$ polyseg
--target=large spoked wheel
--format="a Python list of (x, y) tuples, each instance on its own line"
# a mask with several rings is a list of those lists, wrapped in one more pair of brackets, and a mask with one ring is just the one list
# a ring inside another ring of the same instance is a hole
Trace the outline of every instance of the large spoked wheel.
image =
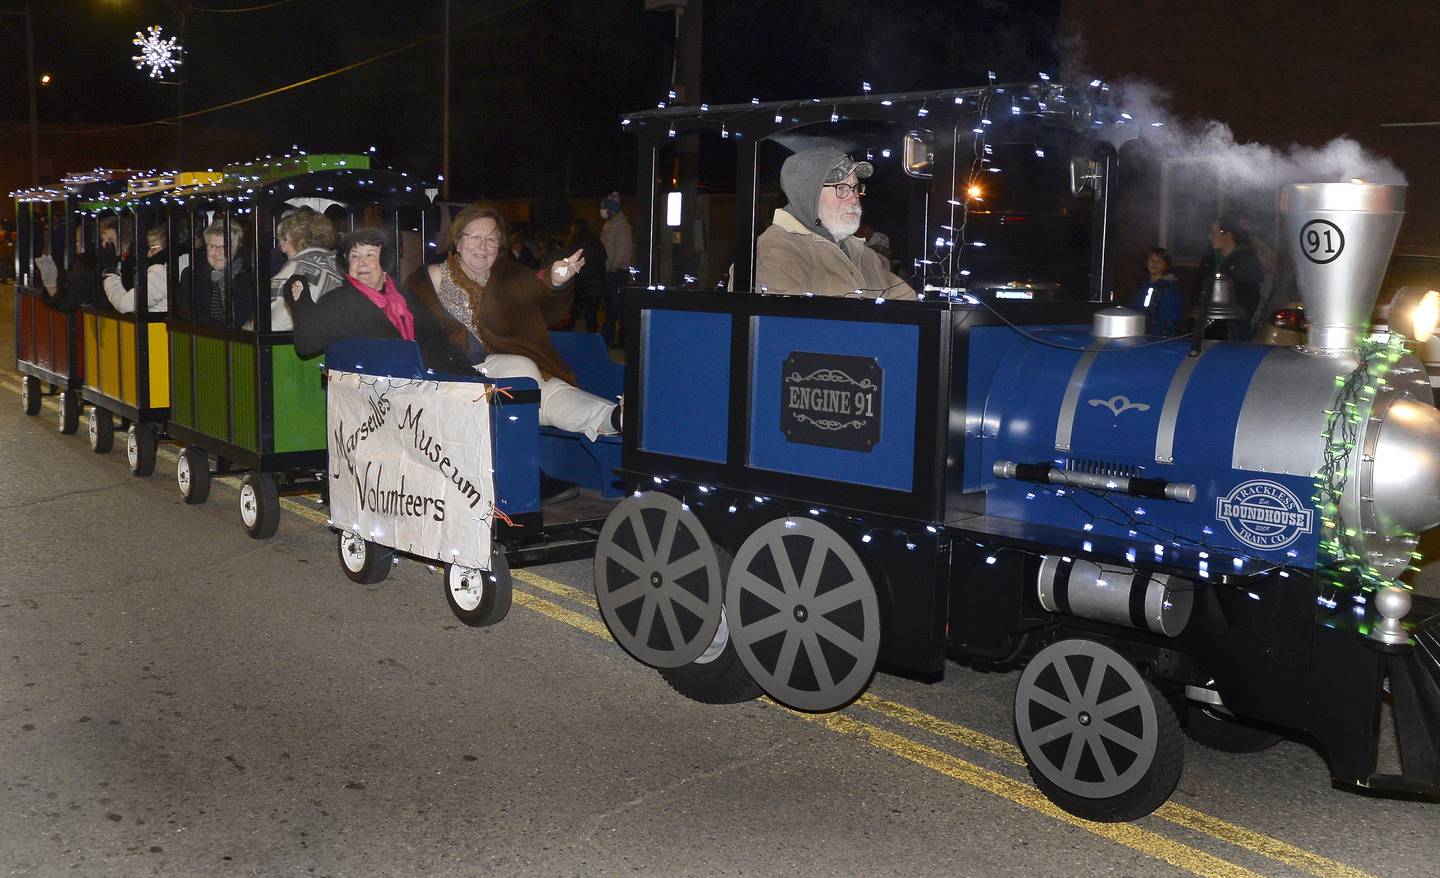
[(197, 446), (187, 445), (182, 450), (177, 460), (176, 475), (177, 483), (185, 503), (193, 505), (202, 504), (208, 499), (211, 475), (208, 457), (205, 451)]
[(153, 473), (156, 458), (157, 442), (154, 430), (150, 426), (139, 424), (131, 424), (127, 430), (126, 441), (127, 462), (131, 473), (139, 477), (147, 477)]
[(92, 405), (87, 418), (87, 436), (90, 449), (97, 454), (107, 453), (113, 448), (114, 438), (114, 422), (113, 415), (108, 410)]
[(356, 533), (341, 530), (338, 534), (338, 550), (340, 562), (348, 578), (360, 584), (375, 584), (385, 580), (394, 564), (394, 550), (363, 539)]
[(451, 611), (463, 624), (473, 627), (483, 627), (496, 624), (505, 618), (512, 605), (512, 578), (504, 550), (496, 546), (492, 553), (491, 570), (487, 571), (446, 563), (444, 567), (446, 601)]
[(1188, 703), (1184, 723), (1184, 733), (1198, 744), (1213, 750), (1230, 753), (1256, 753), (1271, 748), (1283, 740), (1283, 736), (1262, 727), (1249, 724), (1204, 705)]
[(879, 651), (881, 624), (874, 584), (855, 550), (835, 530), (813, 519), (789, 518), (768, 522), (749, 536), (737, 551), (727, 582), (725, 605), (730, 634), (741, 662), (765, 693), (785, 704), (802, 710), (819, 711), (838, 708), (856, 697), (872, 678)]
[(672, 496), (653, 492), (624, 499), (609, 515), (598, 538), (594, 566), (594, 581), (598, 607), (616, 642), (637, 660), (657, 668), (677, 668), (695, 661), (711, 647), (720, 624), (723, 601), (723, 580), (716, 550), (699, 519)]
[(249, 536), (255, 539), (267, 539), (276, 533), (280, 517), (280, 510), (278, 492), (273, 476), (267, 473), (252, 472), (245, 474), (239, 492), (239, 503), (241, 520)]
[(1183, 767), (1183, 742), (1175, 713), (1167, 700), (1141, 676), (1135, 666), (1115, 650), (1090, 640), (1066, 639), (1046, 647), (1030, 661), (1022, 673), (1015, 695), (1015, 734), (1034, 782), (1054, 804), (1081, 818), (1101, 822), (1129, 821), (1148, 815), (1166, 801), (1177, 784)]
[(21, 398), (24, 412), (27, 416), (34, 416), (39, 413), (41, 406), (41, 388), (39, 380), (33, 376), (25, 375), (22, 380)]
[(57, 425), (60, 433), (68, 436), (78, 431), (80, 411), (80, 400), (78, 394), (73, 391), (64, 391), (58, 395)]

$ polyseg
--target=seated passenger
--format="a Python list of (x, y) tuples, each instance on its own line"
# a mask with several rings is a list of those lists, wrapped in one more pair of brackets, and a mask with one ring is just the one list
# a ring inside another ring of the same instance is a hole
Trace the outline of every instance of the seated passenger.
[(868, 161), (855, 162), (838, 150), (826, 147), (801, 151), (789, 156), (781, 167), (781, 184), (789, 202), (786, 207), (775, 210), (773, 223), (757, 239), (756, 292), (915, 299), (915, 290), (889, 270), (888, 261), (855, 236), (860, 224), (865, 184), (860, 181), (871, 176), (874, 168)]
[[(75, 246), (73, 262), (68, 270), (61, 271), (52, 258), (47, 255), (48, 267), (40, 265), (40, 259), (36, 260), (50, 305), (61, 312), (68, 313), (76, 311), (82, 305), (93, 304), (98, 279), (97, 262), (93, 254), (87, 252), (84, 226), (77, 226), (75, 232)], [(115, 225), (112, 218), (107, 231), (112, 237), (115, 233)], [(101, 231), (102, 237), (106, 234), (107, 228), (103, 219)]]
[(308, 207), (304, 207), (280, 220), (276, 228), (276, 243), (286, 259), (271, 279), (271, 331), (291, 331), (293, 327), (290, 310), (284, 303), (284, 283), (296, 274), (302, 274), (308, 279), (311, 296), (316, 300), (345, 282), (336, 264), (334, 248), (338, 237), (334, 224), (327, 216)]
[(345, 274), (344, 282), (316, 302), (311, 294), (309, 279), (300, 272), (285, 281), (286, 298), (292, 311), (295, 351), (304, 359), (319, 354), (333, 341), (349, 338), (401, 338), (418, 343), (425, 366), (438, 372), (463, 373), (473, 370), (468, 360), (449, 342), (430, 309), (423, 302), (396, 285), (384, 267), (393, 263), (391, 241), (381, 230), (361, 227), (340, 239), (336, 263)]
[[(146, 233), (147, 249), (143, 264), (145, 271), (146, 296), (145, 304), (147, 313), (165, 313), (168, 309), (167, 280), (166, 232), (163, 226), (152, 226)], [(121, 273), (112, 270), (106, 273), (102, 280), (102, 287), (107, 298), (116, 311), (123, 313), (133, 313), (137, 310), (136, 287), (127, 288), (122, 281)]]
[(508, 234), (504, 218), (494, 209), (472, 205), (461, 211), (452, 223), (447, 261), (415, 272), (406, 282), (417, 299), (436, 302), (450, 317), (480, 340), (487, 354), (479, 370), (490, 378), (528, 377), (540, 384), (539, 424), (584, 434), (590, 439), (620, 433), (620, 411), (618, 404), (578, 389), (574, 374), (551, 342), (547, 327), (567, 311), (570, 298), (563, 294), (585, 265), (583, 250), (556, 261), (543, 273), (548, 283), (542, 281), (535, 271), (511, 259), (499, 259)]
[[(198, 278), (193, 276), (193, 268), (186, 268), (181, 277), (181, 288), (187, 291), (193, 290), (195, 299), (194, 322), (212, 325), (243, 327), (251, 321), (253, 314), (254, 281), (246, 256), (241, 250), (243, 242), (243, 225), (219, 219), (211, 223), (203, 231), (205, 261), (200, 265)], [(233, 323), (226, 321), (226, 299), (233, 299)]]

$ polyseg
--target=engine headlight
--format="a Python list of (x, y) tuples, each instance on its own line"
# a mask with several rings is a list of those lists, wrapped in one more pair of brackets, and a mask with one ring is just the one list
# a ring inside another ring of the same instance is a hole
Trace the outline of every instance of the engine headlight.
[(1408, 286), (1400, 289), (1391, 301), (1388, 317), (1388, 325), (1416, 342), (1424, 342), (1433, 334), (1440, 321), (1440, 292), (1422, 287)]

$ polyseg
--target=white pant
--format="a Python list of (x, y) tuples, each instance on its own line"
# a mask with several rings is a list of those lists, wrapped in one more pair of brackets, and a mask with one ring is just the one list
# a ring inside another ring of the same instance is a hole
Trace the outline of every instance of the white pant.
[(612, 435), (616, 433), (611, 424), (611, 414), (617, 403), (592, 395), (556, 377), (542, 380), (539, 370), (530, 358), (518, 355), (490, 354), (477, 369), (492, 380), (510, 377), (525, 377), (535, 380), (540, 386), (539, 424), (583, 434), (593, 441), (600, 435)]

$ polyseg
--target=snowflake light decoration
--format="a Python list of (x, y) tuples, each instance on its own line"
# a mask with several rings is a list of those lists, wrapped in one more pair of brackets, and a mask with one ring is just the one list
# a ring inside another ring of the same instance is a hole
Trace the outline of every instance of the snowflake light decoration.
[(161, 26), (151, 25), (143, 32), (137, 31), (132, 43), (139, 48), (140, 54), (132, 56), (137, 70), (143, 71), (149, 67), (149, 77), (159, 79), (165, 73), (178, 67), (181, 63), (180, 56), (182, 49), (175, 37), (163, 38)]

